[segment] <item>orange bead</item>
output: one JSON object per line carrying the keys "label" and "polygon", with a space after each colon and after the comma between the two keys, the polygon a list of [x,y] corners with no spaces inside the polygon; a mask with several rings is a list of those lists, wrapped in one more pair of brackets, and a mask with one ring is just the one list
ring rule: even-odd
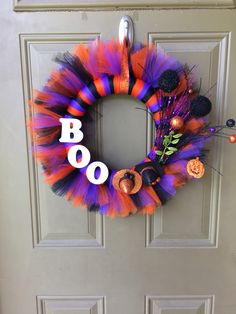
{"label": "orange bead", "polygon": [[182,128],[182,127],[184,123],[183,119],[181,117],[177,116],[176,116],[172,118],[171,117],[170,123],[171,127],[176,130]]}
{"label": "orange bead", "polygon": [[234,135],[230,135],[228,138],[229,142],[232,143],[236,143],[236,134],[232,134]]}

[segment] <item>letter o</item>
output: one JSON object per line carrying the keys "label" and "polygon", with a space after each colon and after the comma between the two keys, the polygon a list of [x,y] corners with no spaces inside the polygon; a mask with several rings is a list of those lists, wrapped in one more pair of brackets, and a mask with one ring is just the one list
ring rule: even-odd
{"label": "letter o", "polygon": [[[84,146],[82,145],[75,145],[71,147],[68,152],[68,160],[71,165],[76,168],[83,168],[87,166],[89,164],[91,157],[89,150]],[[80,151],[81,151],[82,155],[81,159],[78,163],[77,158],[77,152]]]}
{"label": "letter o", "polygon": [[[89,181],[92,183],[97,185],[102,184],[107,180],[109,173],[109,171],[107,167],[104,163],[97,161],[92,163],[87,167],[87,169],[86,174]],[[96,168],[100,168],[100,173],[99,178],[96,179],[95,176],[95,172]]]}

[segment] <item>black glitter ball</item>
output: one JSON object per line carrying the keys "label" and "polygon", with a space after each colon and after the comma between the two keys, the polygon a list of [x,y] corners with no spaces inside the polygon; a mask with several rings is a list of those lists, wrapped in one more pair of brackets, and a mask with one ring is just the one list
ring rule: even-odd
{"label": "black glitter ball", "polygon": [[230,128],[235,126],[235,120],[233,119],[228,119],[226,122],[227,127],[231,127]]}
{"label": "black glitter ball", "polygon": [[179,77],[177,72],[173,70],[167,70],[163,72],[159,78],[158,83],[159,88],[163,91],[169,93],[171,92],[178,87],[179,81]]}
{"label": "black glitter ball", "polygon": [[193,100],[191,104],[190,112],[192,116],[197,117],[201,117],[205,116],[210,113],[212,106],[211,102],[207,97],[200,95],[194,99]]}

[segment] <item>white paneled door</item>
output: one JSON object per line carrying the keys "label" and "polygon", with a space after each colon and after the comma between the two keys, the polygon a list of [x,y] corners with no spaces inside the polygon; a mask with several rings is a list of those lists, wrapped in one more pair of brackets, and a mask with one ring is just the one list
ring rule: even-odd
{"label": "white paneled door", "polygon": [[[155,216],[147,217],[139,215],[127,218],[110,219],[88,212],[81,208],[74,208],[64,200],[54,195],[43,181],[40,167],[32,160],[31,149],[32,143],[25,125],[29,113],[27,103],[34,89],[40,88],[55,65],[53,58],[59,52],[70,50],[75,44],[97,38],[110,39],[118,36],[118,27],[121,17],[127,13],[134,20],[135,40],[151,43],[177,57],[183,62],[195,67],[195,76],[202,79],[202,93],[206,93],[211,87],[210,94],[214,106],[211,116],[212,123],[223,123],[227,117],[236,117],[236,13],[234,1],[163,1],[153,0],[146,4],[141,1],[129,1],[125,4],[120,1],[88,1],[88,6],[98,9],[93,11],[69,11],[73,9],[85,8],[86,4],[78,0],[65,1],[24,0],[20,1],[2,0],[0,6],[0,44],[1,48],[0,87],[0,140],[1,161],[0,192],[0,314],[216,314],[236,314],[236,184],[236,146],[220,140],[213,141],[209,164],[223,173],[223,177],[209,167],[203,180],[186,185],[168,204],[157,210]],[[96,107],[102,115],[96,115],[92,127],[96,135],[89,144],[106,163],[114,167],[127,167],[143,158],[150,146],[153,130],[152,124],[145,112],[135,109],[140,103],[129,96],[110,97],[101,100]],[[118,10],[127,6],[135,10]]]}

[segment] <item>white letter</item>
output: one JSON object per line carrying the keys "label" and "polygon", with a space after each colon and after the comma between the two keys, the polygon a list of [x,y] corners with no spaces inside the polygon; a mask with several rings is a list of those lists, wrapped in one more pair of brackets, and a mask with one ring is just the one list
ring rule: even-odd
{"label": "white letter", "polygon": [[[71,147],[68,152],[68,160],[71,165],[76,168],[83,168],[87,166],[89,164],[90,160],[90,153],[88,149],[85,146],[81,145],[75,145]],[[80,150],[82,154],[80,161],[77,161],[77,152]]]}
{"label": "white letter", "polygon": [[[104,163],[100,162],[96,161],[98,162],[94,162],[89,165],[86,172],[87,177],[90,182],[97,185],[104,183],[107,180],[109,173],[107,166]],[[100,169],[100,173],[99,178],[95,178],[95,169],[99,167]]]}
{"label": "white letter", "polygon": [[[60,118],[59,121],[60,121],[62,125],[61,132],[61,137],[59,140],[60,142],[75,143],[81,142],[83,138],[83,134],[81,130],[79,129],[83,126],[82,125],[81,121],[77,119],[67,118]],[[72,137],[70,136],[73,135]]]}

